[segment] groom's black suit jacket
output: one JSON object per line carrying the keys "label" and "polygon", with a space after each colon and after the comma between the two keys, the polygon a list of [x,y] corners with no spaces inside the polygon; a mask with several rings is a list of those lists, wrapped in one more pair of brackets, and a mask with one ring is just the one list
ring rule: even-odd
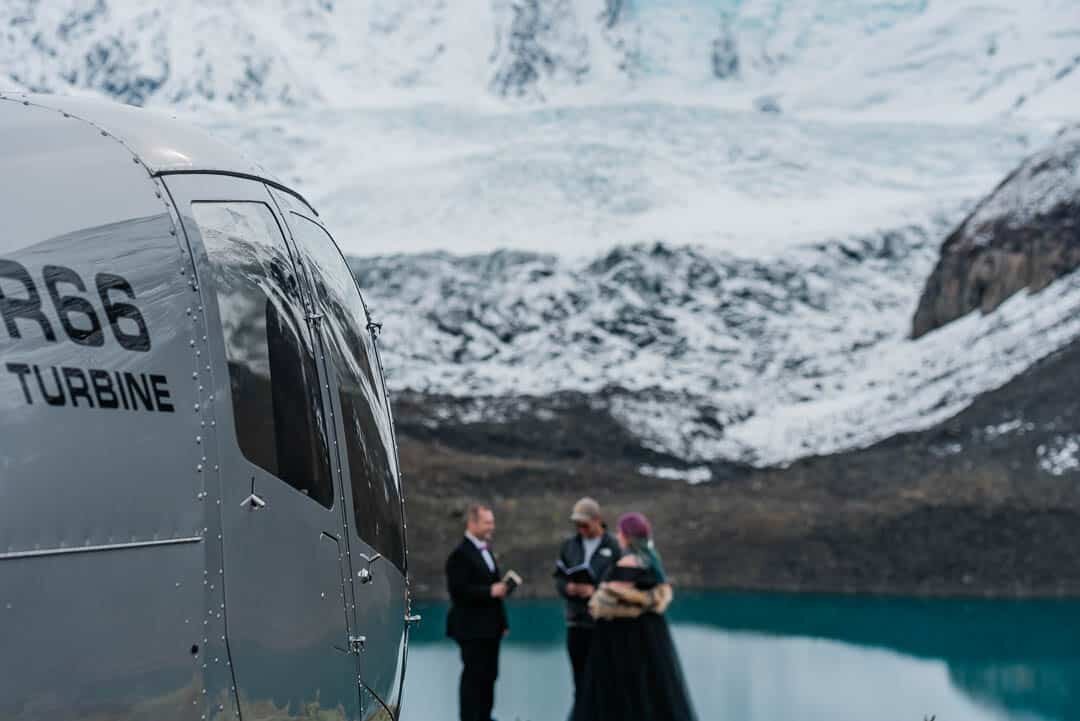
{"label": "groom's black suit jacket", "polygon": [[447,621],[447,636],[460,641],[501,639],[508,624],[503,600],[490,597],[490,586],[501,579],[497,564],[494,572],[489,570],[479,549],[466,537],[450,555],[446,563],[447,582],[451,605]]}

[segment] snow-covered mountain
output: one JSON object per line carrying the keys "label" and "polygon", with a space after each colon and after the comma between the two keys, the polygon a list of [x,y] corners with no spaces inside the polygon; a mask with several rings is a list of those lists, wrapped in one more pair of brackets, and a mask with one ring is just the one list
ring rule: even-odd
{"label": "snow-covered mountain", "polygon": [[7,0],[0,9],[0,75],[9,84],[36,90],[89,89],[137,104],[202,106],[207,104],[345,106],[374,101],[392,93],[424,91],[456,102],[488,95],[580,102],[617,98],[633,92],[691,101],[799,112],[822,111],[925,118],[951,111],[964,120],[1014,112],[1056,116],[1075,110],[1080,89],[1079,6],[1072,0],[591,0],[354,0],[186,0]]}
{"label": "snow-covered mountain", "polygon": [[957,413],[979,394],[995,388],[1080,335],[1080,276],[1070,275],[1036,294],[1018,293],[990,315],[970,314],[914,341],[909,338],[910,319],[924,281],[935,263],[943,227],[916,228],[792,249],[782,257],[754,260],[694,248],[657,245],[620,248],[588,262],[566,261],[554,256],[506,252],[468,257],[439,254],[356,259],[353,266],[377,315],[384,318],[389,380],[393,388],[449,397],[431,414],[439,422],[507,421],[544,411],[543,397],[557,391],[586,392],[652,449],[694,463],[732,460],[755,465],[783,464],[800,457],[860,447],[904,431],[927,428]]}
{"label": "snow-covered mountain", "polygon": [[931,426],[1077,337],[1080,282],[1070,275],[1038,293],[1015,295],[989,315],[968,315],[914,341],[907,337],[923,285],[936,264],[941,240],[1035,147],[1080,113],[1080,4],[1074,0],[214,0],[10,0],[0,5],[0,87],[102,94],[130,103],[173,108],[246,152],[313,200],[351,256],[370,301],[387,324],[384,339],[393,387],[444,399],[430,418],[436,425],[543,412],[544,399],[562,390],[586,393],[653,449],[695,464],[726,458],[760,466],[867,444],[898,432]]}

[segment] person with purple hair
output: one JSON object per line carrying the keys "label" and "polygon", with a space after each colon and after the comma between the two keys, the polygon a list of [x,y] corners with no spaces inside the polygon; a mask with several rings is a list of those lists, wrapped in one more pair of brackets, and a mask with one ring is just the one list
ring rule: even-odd
{"label": "person with purple hair", "polygon": [[674,596],[660,556],[654,544],[651,524],[642,513],[628,513],[619,518],[616,534],[624,555],[610,570],[589,601],[589,612],[597,620],[582,686],[578,691],[573,721],[696,721],[680,663],[664,614]]}

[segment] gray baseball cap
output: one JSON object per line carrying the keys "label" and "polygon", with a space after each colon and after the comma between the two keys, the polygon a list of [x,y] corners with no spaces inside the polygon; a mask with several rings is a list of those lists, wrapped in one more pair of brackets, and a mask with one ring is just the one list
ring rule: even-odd
{"label": "gray baseball cap", "polygon": [[589,497],[583,497],[574,504],[570,518],[571,522],[587,522],[601,518],[601,510],[597,501]]}

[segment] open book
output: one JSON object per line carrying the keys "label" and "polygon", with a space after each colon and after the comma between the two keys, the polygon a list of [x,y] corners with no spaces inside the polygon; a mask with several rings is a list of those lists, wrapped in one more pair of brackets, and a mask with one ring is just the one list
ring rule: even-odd
{"label": "open book", "polygon": [[556,560],[556,567],[559,572],[567,578],[568,582],[582,584],[596,585],[596,578],[592,568],[586,563],[568,567],[560,560]]}
{"label": "open book", "polygon": [[506,584],[507,588],[507,595],[511,593],[519,586],[523,583],[522,577],[513,570],[508,570],[502,579],[502,582]]}

